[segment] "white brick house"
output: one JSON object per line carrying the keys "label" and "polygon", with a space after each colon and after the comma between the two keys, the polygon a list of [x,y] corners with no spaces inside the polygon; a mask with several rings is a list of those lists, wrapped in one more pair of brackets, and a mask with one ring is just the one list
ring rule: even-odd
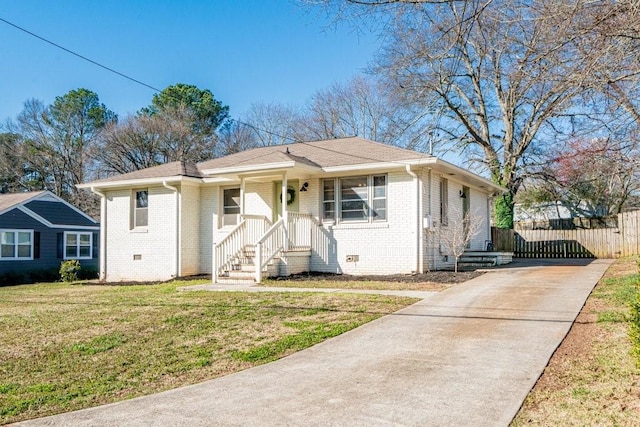
{"label": "white brick house", "polygon": [[471,243],[470,250],[484,250],[490,237],[489,210],[491,199],[502,190],[490,181],[435,157],[355,137],[258,148],[197,164],[175,162],[80,185],[101,196],[101,279],[109,281],[140,280],[161,280],[197,274],[212,274],[215,281],[236,277],[259,281],[263,275],[282,275],[310,271],[356,274],[389,274],[423,272],[432,269],[451,267],[454,259],[443,248],[439,237],[461,212],[470,210],[482,224],[481,231]]}

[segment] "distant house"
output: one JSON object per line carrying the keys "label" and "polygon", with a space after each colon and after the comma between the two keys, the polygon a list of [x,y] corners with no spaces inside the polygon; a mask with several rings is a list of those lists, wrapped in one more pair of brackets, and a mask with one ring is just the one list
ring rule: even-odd
{"label": "distant house", "polygon": [[56,276],[62,260],[79,259],[83,270],[98,270],[99,250],[99,224],[80,210],[48,191],[37,191],[24,193],[0,194],[0,284],[37,280]]}
{"label": "distant house", "polygon": [[472,212],[481,224],[481,231],[470,244],[470,250],[484,250],[490,237],[490,207],[494,196],[503,190],[488,180],[433,156],[355,137],[258,148],[196,164],[175,162],[80,185],[102,197],[101,279],[112,281],[135,280],[163,280],[178,276],[212,274],[214,281],[251,280],[260,281],[263,275],[280,276],[309,271],[358,274],[420,273],[432,269],[452,267],[454,260],[440,238],[467,212]]}

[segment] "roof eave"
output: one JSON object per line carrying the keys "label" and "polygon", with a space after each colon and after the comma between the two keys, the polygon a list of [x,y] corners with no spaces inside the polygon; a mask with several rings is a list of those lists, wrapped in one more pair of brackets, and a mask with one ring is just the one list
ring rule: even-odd
{"label": "roof eave", "polygon": [[183,176],[177,176],[172,176],[147,178],[99,182],[92,182],[80,184],[77,184],[77,187],[83,189],[109,189],[123,187],[135,187],[153,185],[157,184],[161,186],[163,182],[169,182],[174,183],[185,182],[202,183],[202,178]]}
{"label": "roof eave", "polygon": [[444,160],[437,158],[431,163],[437,166],[441,166],[454,172],[469,179],[480,183],[479,187],[480,186],[485,186],[489,192],[497,192],[500,194],[506,192],[506,189],[481,176],[466,170],[462,168]]}

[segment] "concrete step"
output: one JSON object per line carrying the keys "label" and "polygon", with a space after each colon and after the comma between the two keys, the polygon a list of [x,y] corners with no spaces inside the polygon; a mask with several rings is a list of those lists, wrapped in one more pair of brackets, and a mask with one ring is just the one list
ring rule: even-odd
{"label": "concrete step", "polygon": [[485,262],[493,263],[495,264],[497,260],[497,258],[493,256],[463,256],[459,258],[459,263],[464,263]]}
{"label": "concrete step", "polygon": [[219,277],[217,281],[218,284],[231,285],[252,285],[256,283],[253,279],[249,280],[243,279],[239,279],[224,277]]}
{"label": "concrete step", "polygon": [[463,262],[459,261],[458,263],[458,267],[461,268],[478,268],[493,267],[496,265],[495,262]]}
{"label": "concrete step", "polygon": [[230,279],[242,280],[249,281],[253,281],[255,276],[255,272],[253,271],[231,270],[233,271],[228,271],[226,277]]}

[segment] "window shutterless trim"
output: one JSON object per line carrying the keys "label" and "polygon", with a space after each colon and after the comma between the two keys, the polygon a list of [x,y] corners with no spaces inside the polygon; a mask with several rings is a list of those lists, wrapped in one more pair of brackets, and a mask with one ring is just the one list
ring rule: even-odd
{"label": "window shutterless trim", "polygon": [[[375,222],[386,222],[388,219],[388,174],[376,174],[374,175],[362,175],[322,179],[322,196],[321,203],[322,221],[326,223],[361,224],[365,224]],[[342,187],[345,180],[361,180],[365,179],[365,186],[360,188],[365,191],[353,192],[358,197],[348,198],[343,197],[346,189]],[[349,218],[345,219],[344,212],[356,212],[360,209],[344,209],[350,202],[353,207],[359,204],[364,208],[361,218]],[[383,195],[375,195],[375,187],[374,183],[376,178],[384,178],[384,187],[378,185],[378,189],[384,188]],[[378,209],[384,212],[384,217],[380,218],[376,215],[376,211],[374,207],[374,201],[383,201],[383,207]]]}
{"label": "window shutterless trim", "polygon": [[[22,229],[0,229],[0,261],[28,261],[34,259],[34,230]],[[13,257],[2,257],[2,250],[3,246],[10,246],[7,244],[2,244],[2,234],[9,233],[13,234],[13,253]],[[30,253],[28,257],[22,257],[18,256],[20,246],[27,246],[27,244],[19,244],[19,234],[29,234],[29,242],[28,244]]]}
{"label": "window shutterless trim", "polygon": [[[79,259],[77,260],[92,259],[93,257],[93,233],[85,232],[69,231],[65,231],[63,238],[63,259]],[[67,237],[71,235],[76,235],[76,241],[75,245],[68,245]],[[67,247],[75,246],[75,256],[67,256]],[[88,245],[81,245],[81,235],[88,235],[89,237]],[[89,247],[89,256],[81,256],[80,251],[82,247]]]}

